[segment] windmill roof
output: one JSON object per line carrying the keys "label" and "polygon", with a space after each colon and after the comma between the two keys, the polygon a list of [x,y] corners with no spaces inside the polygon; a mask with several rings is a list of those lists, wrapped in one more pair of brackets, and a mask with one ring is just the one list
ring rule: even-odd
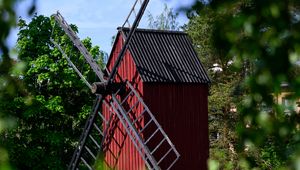
{"label": "windmill roof", "polygon": [[[163,30],[143,29],[137,29],[135,33],[129,46],[129,50],[132,56],[143,82],[163,82],[186,83],[210,83],[210,80],[194,49],[190,39],[186,33],[179,31],[167,31]],[[119,28],[119,34],[122,30],[126,37],[129,33],[129,29],[124,27],[121,31]]]}

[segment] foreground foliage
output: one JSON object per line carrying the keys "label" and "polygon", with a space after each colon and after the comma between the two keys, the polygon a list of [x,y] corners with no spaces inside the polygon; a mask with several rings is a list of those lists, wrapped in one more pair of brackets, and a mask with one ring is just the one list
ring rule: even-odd
{"label": "foreground foliage", "polygon": [[[237,126],[231,122],[225,122],[229,125],[235,125],[236,132],[237,136],[235,148],[237,154],[235,166],[230,166],[232,161],[219,159],[223,168],[229,165],[228,169],[299,169],[300,151],[299,114],[294,112],[289,115],[284,114],[284,108],[273,101],[273,96],[282,92],[281,84],[284,82],[289,84],[290,90],[294,92],[290,98],[300,98],[300,78],[294,75],[298,68],[297,62],[300,58],[300,31],[300,22],[299,17],[300,5],[299,1],[290,0],[286,1],[275,0],[271,1],[246,0],[228,1],[227,0],[219,1],[212,0],[210,1],[197,1],[191,10],[196,12],[196,20],[207,23],[200,31],[208,26],[209,39],[210,41],[201,41],[199,48],[205,47],[200,53],[215,56],[222,60],[207,60],[207,62],[218,63],[224,68],[222,63],[226,64],[231,60],[234,71],[238,73],[243,73],[241,79],[241,83],[233,84],[236,88],[239,95],[242,99],[242,103],[234,102],[239,105]],[[193,32],[196,36],[200,32]]]}
{"label": "foreground foliage", "polygon": [[[1,1],[0,6],[0,15],[1,13],[0,22],[1,27],[0,32],[0,90],[0,103],[4,102],[12,98],[16,95],[16,89],[23,88],[18,82],[16,78],[11,75],[11,72],[15,72],[20,69],[20,67],[14,66],[11,58],[11,54],[9,53],[9,49],[7,45],[7,41],[6,41],[11,30],[13,28],[16,26],[16,14],[14,8],[17,2],[16,0],[4,0],[6,1]],[[4,111],[0,109],[0,132],[1,134],[4,130],[13,128],[15,126],[15,122],[14,118]],[[9,162],[9,155],[3,143],[0,143],[0,169],[7,170],[11,169]],[[33,2],[29,7],[28,11],[27,11],[30,16],[35,9],[35,5]]]}

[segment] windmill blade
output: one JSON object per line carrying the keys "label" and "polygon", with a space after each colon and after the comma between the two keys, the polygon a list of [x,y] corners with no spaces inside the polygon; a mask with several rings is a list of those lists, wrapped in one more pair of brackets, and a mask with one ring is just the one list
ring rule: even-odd
{"label": "windmill blade", "polygon": [[102,110],[101,106],[103,105],[104,108],[110,110],[109,105],[103,99],[101,95],[98,95],[94,104],[93,108],[89,117],[87,121],[83,132],[80,138],[79,143],[73,155],[70,163],[68,169],[73,170],[77,169],[80,167],[85,167],[91,170],[96,169],[95,167],[98,161],[102,161],[100,157],[104,147],[104,143],[106,139],[111,122],[113,118],[113,112],[111,111],[107,119],[102,115],[101,110]]}
{"label": "windmill blade", "polygon": [[[148,4],[150,0],[143,0],[140,8],[131,27],[128,35],[125,40],[124,44],[119,54],[112,70],[110,75],[108,79],[108,83],[111,83],[113,80],[117,72],[117,68],[118,68],[121,62],[123,57],[124,57],[125,53],[128,48],[132,38],[136,30],[143,15]],[[136,8],[139,1],[142,1],[140,0],[136,0],[130,12],[123,25],[122,26],[123,29],[127,22],[128,23],[129,23],[129,19],[131,16],[136,14],[135,9]]]}
{"label": "windmill blade", "polygon": [[65,59],[66,57],[66,59],[69,64],[73,69],[79,76],[84,83],[92,90],[92,86],[91,85],[81,73],[78,69],[70,59],[65,53],[62,49],[60,45],[57,43],[51,38],[50,39],[50,40],[58,49],[62,54]]}
{"label": "windmill blade", "polygon": [[[111,95],[112,100],[110,104],[130,138],[132,142],[136,148],[148,169],[153,169],[157,170],[164,169],[171,169],[174,165],[179,159],[180,155],[176,148],[158,122],[148,107],[138,93],[130,83],[127,80],[125,84],[128,94],[124,96],[124,94],[118,94],[121,90]],[[108,86],[112,84],[115,76],[117,72],[119,66],[128,48],[145,10],[150,0],[145,0],[143,1],[138,13],[136,14],[135,9],[136,5],[139,0],[136,1],[127,18],[122,26],[121,31],[122,31],[125,25],[128,24],[130,28],[128,36],[122,35],[126,38],[123,46],[116,60],[108,80]],[[135,19],[131,27],[130,26],[129,19],[131,15],[136,15]],[[136,111],[132,111],[138,107],[140,107],[142,110],[139,116],[137,115]],[[137,127],[141,119],[142,120],[147,123],[142,127]],[[131,98],[134,104],[127,103],[127,98]],[[131,117],[131,114],[138,116],[137,118]],[[125,103],[130,105],[127,107],[122,105]],[[120,101],[120,96],[122,96],[125,98]],[[160,141],[157,144],[156,141]]]}
{"label": "windmill blade", "polygon": [[100,80],[101,82],[105,82],[104,78],[103,74],[104,75],[97,63],[95,62],[90,54],[86,48],[82,43],[79,38],[76,34],[68,24],[61,14],[57,11],[57,13],[52,15],[56,21],[68,36],[73,43],[81,53],[84,57],[87,62]]}
{"label": "windmill blade", "polygon": [[[135,89],[130,83],[131,82],[126,81],[126,87],[127,91],[122,98],[116,96],[120,96],[119,92],[112,94],[112,100],[110,104],[126,131],[141,157],[145,162],[148,169],[158,170],[165,169],[170,170],[178,160],[180,156],[179,152],[177,150],[165,132],[141,97]],[[141,109],[140,113],[137,115],[138,108]]]}

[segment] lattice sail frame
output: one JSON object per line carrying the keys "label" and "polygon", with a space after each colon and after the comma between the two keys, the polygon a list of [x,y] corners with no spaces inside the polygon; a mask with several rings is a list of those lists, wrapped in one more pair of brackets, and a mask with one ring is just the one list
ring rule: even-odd
{"label": "lattice sail frame", "polygon": [[[110,103],[115,113],[118,117],[130,138],[136,148],[147,165],[148,169],[161,169],[160,165],[163,164],[165,169],[170,169],[176,162],[179,159],[180,155],[171,141],[154,116],[148,107],[144,102],[141,97],[129,81],[126,81],[126,94],[118,94],[120,91],[112,95],[112,100]],[[134,114],[137,108],[141,109],[139,115]],[[145,123],[141,126],[141,122]],[[122,98],[119,96],[123,96]],[[132,101],[134,102],[127,102]]]}
{"label": "lattice sail frame", "polygon": [[[161,169],[160,165],[169,155],[173,154],[172,161],[164,164],[164,169],[170,169],[176,162],[179,159],[180,155],[169,138],[163,130],[151,112],[137,92],[127,80],[125,84],[128,93],[128,97],[134,97],[138,101],[132,106],[130,106],[131,110],[127,110],[121,105],[127,100],[119,100],[118,96],[119,90],[115,93],[110,94],[111,96],[109,103],[106,103],[102,95],[98,95],[92,111],[87,121],[83,132],[80,138],[79,145],[74,153],[68,169],[79,169],[82,165],[91,170],[92,170],[97,168],[95,164],[99,158],[99,154],[103,149],[111,123],[113,117],[118,118],[121,122],[134,145],[145,162],[148,169],[153,169],[157,170]],[[136,0],[131,10],[122,27],[123,28],[127,25],[130,29],[127,38],[124,33],[125,41],[112,70],[109,76],[108,80],[104,79],[104,75],[100,68],[89,53],[76,34],[67,23],[59,12],[53,15],[56,21],[62,28],[76,47],[81,53],[101,82],[108,82],[108,86],[112,84],[118,68],[125,53],[137,28],[149,1],[150,0]],[[80,71],[66,54],[58,43],[57,44],[52,38],[51,41],[59,50],[67,60],[69,64],[90,89],[92,89],[91,84],[88,82]],[[131,119],[128,115],[134,107],[138,105],[142,106],[143,111],[139,117],[135,119]],[[105,118],[100,111],[100,106],[101,104],[110,109],[110,113],[109,120]],[[158,144],[154,145],[155,147],[147,145],[157,134],[161,134],[162,138]],[[141,135],[146,128],[152,124],[153,131],[145,140],[142,135]],[[148,118],[146,123],[143,129],[137,129],[136,124],[141,119],[146,119],[146,114]],[[164,143],[164,148],[170,148],[162,155],[155,154]],[[93,135],[98,134],[98,141]],[[133,24],[131,25],[130,20],[134,18]],[[102,123],[102,128],[97,125]],[[140,9],[136,13],[136,8]],[[140,2],[140,6],[138,6],[138,2]]]}

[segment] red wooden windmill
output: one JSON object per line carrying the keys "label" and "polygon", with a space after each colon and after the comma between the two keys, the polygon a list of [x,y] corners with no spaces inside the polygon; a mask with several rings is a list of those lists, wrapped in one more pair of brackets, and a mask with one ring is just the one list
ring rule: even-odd
{"label": "red wooden windmill", "polygon": [[[53,16],[82,54],[100,81],[91,85],[85,78],[80,70],[64,52],[60,45],[51,40],[62,53],[77,73],[97,97],[91,114],[87,121],[86,125],[78,146],[69,165],[69,169],[97,169],[98,162],[104,163],[106,168],[130,170],[137,169],[206,169],[206,161],[208,157],[208,140],[207,105],[208,85],[210,81],[192,46],[190,41],[186,34],[178,31],[164,31],[136,29],[149,1],[145,0],[139,5],[137,0],[134,5],[127,19],[119,31],[107,64],[105,72],[102,72],[79,39],[59,13]],[[133,15],[135,19],[131,27],[129,20]],[[130,28],[124,28],[127,23]],[[139,8],[138,13],[134,11]]]}

